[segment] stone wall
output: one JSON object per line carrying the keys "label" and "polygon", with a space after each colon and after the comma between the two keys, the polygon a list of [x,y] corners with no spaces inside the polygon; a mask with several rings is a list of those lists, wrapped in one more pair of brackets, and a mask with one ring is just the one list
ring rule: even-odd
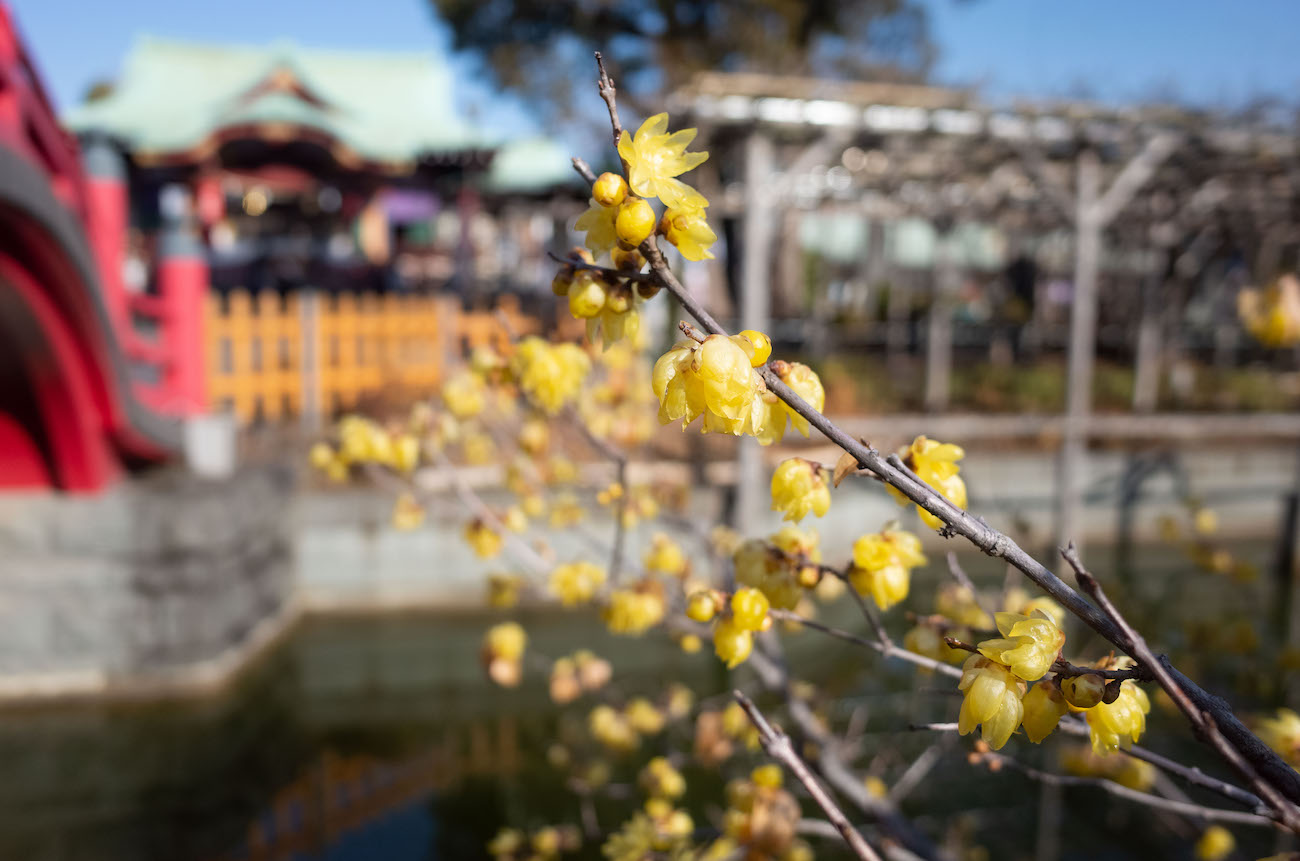
{"label": "stone wall", "polygon": [[120,484],[98,497],[49,494],[8,495],[0,499],[0,698],[146,692],[156,688],[192,688],[221,683],[287,624],[295,613],[289,533],[292,480],[287,471],[252,469],[220,482],[198,479],[179,470],[166,470]]}

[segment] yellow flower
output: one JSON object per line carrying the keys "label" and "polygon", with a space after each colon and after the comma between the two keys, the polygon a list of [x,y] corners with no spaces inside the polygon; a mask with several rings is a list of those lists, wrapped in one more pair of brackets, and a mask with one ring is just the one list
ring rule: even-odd
{"label": "yellow flower", "polygon": [[1205,830],[1195,845],[1195,855],[1198,861],[1224,861],[1234,850],[1236,845],[1233,835],[1224,827],[1217,825],[1212,825]]}
{"label": "yellow flower", "polygon": [[321,471],[327,471],[334,461],[335,457],[334,451],[328,443],[322,442],[317,442],[311,448],[309,455],[309,460],[312,467]]}
{"label": "yellow flower", "polygon": [[412,530],[424,523],[425,511],[411,493],[402,493],[396,500],[391,517],[393,527],[398,530]]}
{"label": "yellow flower", "polygon": [[529,335],[520,341],[511,363],[512,373],[526,395],[549,415],[554,415],[576,397],[590,368],[590,358],[577,345],[570,343],[553,344],[539,337]]}
{"label": "yellow flower", "polygon": [[661,222],[661,227],[667,240],[672,243],[687,260],[696,261],[715,259],[710,249],[717,239],[716,234],[708,224],[702,208],[694,209],[670,208],[665,213]]}
{"label": "yellow flower", "polygon": [[618,206],[615,219],[615,227],[617,240],[622,248],[633,248],[639,245],[655,231],[657,217],[652,207],[644,198],[630,198]]}
{"label": "yellow flower", "polygon": [[1092,748],[1099,755],[1109,754],[1138,741],[1145,730],[1145,716],[1150,710],[1150,702],[1145,692],[1132,680],[1124,680],[1122,684],[1120,694],[1113,704],[1100,703],[1086,711],[1085,716],[1089,726]]}
{"label": "yellow flower", "polygon": [[965,694],[959,715],[958,730],[961,735],[969,734],[980,724],[983,740],[996,750],[1002,748],[1020,723],[1023,715],[1022,695],[1025,685],[1005,666],[980,655],[970,655],[963,667],[963,673],[958,686]]}
{"label": "yellow flower", "polygon": [[640,737],[625,716],[608,705],[600,705],[593,709],[588,718],[588,728],[591,734],[600,744],[614,751],[626,752],[635,749],[640,743]]}
{"label": "yellow flower", "polygon": [[663,730],[666,721],[664,714],[649,701],[643,697],[637,697],[628,702],[624,710],[624,715],[633,729],[644,735],[654,735]]}
{"label": "yellow flower", "polygon": [[1061,717],[1067,713],[1068,709],[1062,694],[1053,684],[1044,682],[1035,685],[1022,699],[1023,711],[1022,725],[1029,740],[1034,743],[1039,743],[1055,729]]}
{"label": "yellow flower", "polygon": [[[917,625],[904,634],[903,646],[909,651],[946,663],[963,663],[969,653],[948,646],[940,632],[929,625]],[[964,629],[954,629],[950,635],[957,639],[962,640],[970,634]],[[929,673],[933,671],[927,668],[918,668],[918,671]]]}
{"label": "yellow flower", "polygon": [[467,369],[448,379],[442,388],[442,398],[449,411],[457,418],[462,419],[474,417],[483,411],[486,401],[486,387],[481,376]]}
{"label": "yellow flower", "polygon": [[613,633],[634,636],[639,636],[662,621],[666,612],[666,606],[662,590],[655,581],[643,581],[633,588],[617,589],[610,594],[608,602],[602,613],[602,618],[609,630]]}
{"label": "yellow flower", "polygon": [[488,559],[498,555],[501,549],[503,540],[500,534],[481,520],[475,519],[465,526],[464,535],[465,539],[480,558]]}
{"label": "yellow flower", "polygon": [[999,631],[1004,637],[983,641],[977,645],[980,653],[992,660],[1008,665],[1017,676],[1026,681],[1034,681],[1043,677],[1053,664],[1065,639],[1065,635],[1045,612],[1035,611],[1034,616],[1008,613],[996,613],[995,620]]}
{"label": "yellow flower", "polygon": [[514,661],[521,659],[527,644],[527,636],[525,630],[516,622],[506,622],[494,626],[487,631],[484,642],[484,648],[487,653],[496,658]]}
{"label": "yellow flower", "polygon": [[1262,291],[1258,289],[1242,290],[1238,296],[1238,315],[1246,329],[1261,343],[1270,347],[1284,347],[1300,342],[1300,280],[1288,273]]}
{"label": "yellow flower", "polygon": [[[798,395],[818,412],[823,412],[825,403],[825,391],[818,375],[806,365],[795,362],[776,361],[771,364],[772,370]],[[791,423],[798,432],[805,437],[810,436],[810,426],[808,420],[796,412],[782,401],[780,406],[789,417]],[[776,422],[781,425],[784,431],[784,419]],[[780,439],[781,433],[777,433],[776,440]]]}
{"label": "yellow flower", "polygon": [[[967,504],[967,492],[964,482],[958,474],[960,468],[956,462],[964,457],[964,451],[957,445],[940,443],[919,435],[911,445],[898,452],[908,466],[923,481],[959,508],[965,508]],[[922,520],[931,528],[938,529],[943,525],[941,520],[918,506],[917,510]],[[901,506],[912,502],[898,490],[891,486],[887,488]]]}
{"label": "yellow flower", "polygon": [[954,622],[968,627],[985,629],[993,627],[993,619],[979,605],[974,594],[966,587],[953,583],[942,586],[939,590],[936,602],[936,611],[940,614]]}
{"label": "yellow flower", "polygon": [[820,466],[802,458],[790,458],[781,462],[774,472],[771,482],[772,510],[784,512],[784,519],[797,522],[803,519],[810,511],[818,517],[825,516],[830,504],[830,491]]}
{"label": "yellow flower", "polygon": [[626,199],[628,192],[628,185],[624,177],[619,174],[607,172],[600,175],[592,186],[592,200],[604,207],[616,207]]}
{"label": "yellow flower", "polygon": [[687,561],[680,545],[667,535],[663,533],[656,533],[653,538],[651,546],[644,555],[643,564],[649,571],[657,571],[672,576],[679,576],[685,572],[687,567]]}
{"label": "yellow flower", "polygon": [[553,569],[548,580],[548,591],[565,606],[573,606],[589,602],[604,583],[607,575],[602,567],[589,562],[573,562],[560,565]]}
{"label": "yellow flower", "polygon": [[589,208],[580,215],[575,224],[575,229],[585,233],[584,243],[594,256],[599,257],[617,246],[615,223],[617,208],[603,206],[594,198],[589,200]]}
{"label": "yellow flower", "polygon": [[651,759],[639,774],[638,781],[645,792],[652,797],[671,800],[682,797],[686,790],[686,780],[666,757],[658,756]]}
{"label": "yellow flower", "polygon": [[740,626],[731,618],[719,620],[714,628],[713,637],[715,653],[726,665],[728,669],[733,669],[748,658],[753,646],[753,633]]}
{"label": "yellow flower", "polygon": [[920,550],[920,540],[914,535],[903,530],[886,529],[880,533],[865,535],[856,540],[853,549],[853,566],[849,573],[850,584],[861,594],[870,595],[880,609],[887,610],[906,597],[910,586],[910,569],[925,564],[925,558]]}
{"label": "yellow flower", "polygon": [[708,156],[706,152],[689,153],[684,150],[696,137],[697,129],[684,129],[672,134],[667,134],[668,114],[660,113],[647,119],[634,136],[624,131],[618,143],[618,150],[628,169],[628,180],[632,191],[643,198],[658,197],[668,208],[686,208],[699,209],[707,206],[707,200],[697,190],[674,178],[704,163]]}
{"label": "yellow flower", "polygon": [[519,594],[524,584],[522,578],[517,575],[505,574],[491,574],[488,578],[488,596],[487,601],[489,606],[498,609],[508,609],[516,606],[519,600]]}
{"label": "yellow flower", "polygon": [[656,362],[652,376],[652,389],[660,402],[659,419],[662,424],[680,420],[683,429],[701,414],[704,418],[702,431],[741,434],[749,424],[756,390],[762,385],[750,364],[748,356],[734,341],[722,335],[710,335],[701,344],[691,340],[679,342]]}
{"label": "yellow flower", "polygon": [[1260,721],[1257,730],[1261,740],[1282,757],[1286,762],[1294,767],[1300,767],[1300,715],[1289,709],[1278,709],[1276,718],[1268,718]]}

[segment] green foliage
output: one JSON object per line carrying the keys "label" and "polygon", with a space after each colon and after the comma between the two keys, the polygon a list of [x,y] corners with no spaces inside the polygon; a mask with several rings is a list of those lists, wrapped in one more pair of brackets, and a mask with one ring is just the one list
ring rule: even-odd
{"label": "green foliage", "polygon": [[483,59],[501,84],[545,106],[567,114],[577,99],[590,100],[590,90],[572,85],[575,79],[589,75],[592,50],[617,52],[616,76],[621,100],[644,109],[647,97],[672,90],[702,70],[747,71],[761,69],[764,73],[840,77],[919,77],[927,71],[933,55],[924,8],[915,0],[734,0],[670,0],[587,2],[568,0],[430,0],[453,34],[455,48]]}

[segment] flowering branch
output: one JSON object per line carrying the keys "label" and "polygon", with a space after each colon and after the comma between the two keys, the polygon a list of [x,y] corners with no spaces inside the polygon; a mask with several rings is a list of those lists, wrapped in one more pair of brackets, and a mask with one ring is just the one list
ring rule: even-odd
{"label": "flowering branch", "polygon": [[[948,500],[916,475],[896,455],[884,456],[872,446],[854,439],[810,405],[785,383],[768,363],[756,369],[767,388],[793,411],[851,456],[864,468],[943,523],[943,536],[961,535],[990,557],[1004,559],[1109,642],[1131,654],[1138,650],[1138,643],[1109,615],[1100,611],[1045,566],[1033,558],[1011,538]],[[1269,793],[1262,793],[1287,823],[1300,832],[1300,821],[1290,801],[1300,801],[1300,776],[1249,731],[1224,702],[1209,694],[1166,662],[1162,663],[1147,649],[1148,658],[1161,664],[1162,672],[1203,718],[1193,720],[1193,726],[1204,730],[1211,723],[1215,731],[1201,733],[1230,763],[1243,762],[1259,774],[1258,781],[1269,784]],[[654,276],[710,334],[726,335],[725,330],[684,287],[669,268],[652,233],[639,247]],[[602,76],[601,94],[610,110],[613,126],[621,135],[612,83],[607,88],[603,62],[598,62]],[[592,182],[595,176],[582,160],[574,159],[575,169]],[[1134,653],[1132,657],[1149,666],[1149,661]]]}
{"label": "flowering branch", "polygon": [[732,694],[758,731],[760,743],[767,754],[787,768],[798,778],[857,857],[866,861],[882,861],[881,857],[867,842],[860,832],[855,829],[806,764],[795,751],[790,739],[784,732],[772,726],[751,700],[742,691],[736,690]]}

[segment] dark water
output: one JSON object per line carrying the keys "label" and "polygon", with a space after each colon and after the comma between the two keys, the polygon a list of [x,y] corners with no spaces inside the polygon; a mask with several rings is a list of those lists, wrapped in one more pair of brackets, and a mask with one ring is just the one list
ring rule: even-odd
{"label": "dark water", "polygon": [[[578,806],[542,753],[560,731],[565,712],[549,704],[538,670],[517,690],[502,690],[484,682],[476,656],[482,632],[497,616],[395,616],[306,622],[222,698],[184,704],[73,708],[0,715],[0,859],[219,861],[223,859],[386,859],[412,861],[485,857],[483,846],[502,825],[528,827],[578,821]],[[906,731],[906,723],[954,720],[958,702],[949,683],[881,662],[850,645],[808,633],[786,638],[791,660],[825,685],[834,716],[845,721],[855,712],[864,754],[856,765],[893,783],[919,753],[937,743],[944,751],[936,770],[904,801],[905,810],[936,837],[959,829],[1001,858],[1032,858],[1039,794],[1036,785],[1014,775],[972,769],[965,761],[967,741]],[[710,654],[685,655],[660,636],[634,640],[608,636],[591,616],[552,613],[526,618],[533,653],[555,657],[585,646],[613,660],[617,674],[610,696],[656,692],[678,679],[707,694],[727,691],[728,681]],[[1129,605],[1163,628],[1174,646],[1197,646],[1198,628],[1184,623],[1188,615],[1220,628],[1270,602],[1268,580],[1246,587],[1196,574],[1175,562],[1149,562],[1123,592]],[[1184,858],[1197,829],[1084,789],[1067,797],[1065,858]],[[1254,652],[1219,656],[1194,668],[1232,699],[1262,708],[1280,697],[1268,630],[1264,630]],[[1172,718],[1154,714],[1150,739],[1156,749],[1216,769]],[[688,768],[688,807],[702,826],[717,807],[724,775]],[[679,729],[616,767],[615,782],[630,783],[643,760],[671,746],[689,749],[688,731]],[[638,802],[631,797],[599,804],[601,825],[616,826]],[[991,560],[970,559],[967,566],[982,583],[1000,582],[1001,572]],[[1042,765],[1055,751],[1013,741],[1014,755]],[[1239,829],[1238,841],[1271,851],[1271,837]],[[830,608],[830,620],[853,628],[852,607]],[[743,775],[759,758],[744,755],[731,772]],[[835,844],[818,844],[818,857],[840,857]],[[586,700],[566,712],[581,717],[594,703]],[[581,857],[600,857],[595,843]],[[924,595],[927,574],[914,587]]]}

